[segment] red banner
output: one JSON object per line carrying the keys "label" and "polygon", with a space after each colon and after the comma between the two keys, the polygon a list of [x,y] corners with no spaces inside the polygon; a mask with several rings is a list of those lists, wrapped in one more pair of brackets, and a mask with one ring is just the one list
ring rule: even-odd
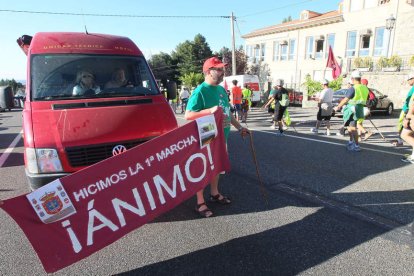
{"label": "red banner", "polygon": [[[47,207],[54,212],[59,211],[64,204],[72,202],[77,213],[48,224],[44,224],[25,195],[6,200],[1,207],[18,223],[36,251],[47,273],[51,273],[70,265],[86,257],[110,244],[169,210],[175,207],[192,196],[207,185],[212,177],[223,171],[228,171],[230,167],[225,145],[222,121],[223,112],[215,112],[214,117],[218,133],[216,139],[210,134],[213,126],[205,123],[201,128],[194,121],[168,133],[118,155],[61,179],[56,193],[47,193],[42,208]],[[70,197],[65,203],[59,201],[59,190],[63,197]],[[204,135],[202,139],[206,146],[201,147],[199,133]]]}
{"label": "red banner", "polygon": [[335,58],[331,46],[329,46],[328,60],[327,61],[326,67],[331,68],[332,70],[332,75],[333,79],[335,79],[341,75],[341,68]]}

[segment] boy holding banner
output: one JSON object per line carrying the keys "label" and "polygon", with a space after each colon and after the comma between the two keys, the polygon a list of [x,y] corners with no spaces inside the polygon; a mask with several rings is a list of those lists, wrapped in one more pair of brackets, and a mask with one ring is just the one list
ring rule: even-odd
{"label": "boy holding banner", "polygon": [[[223,80],[224,74],[224,68],[227,64],[222,62],[216,57],[211,57],[204,62],[203,71],[206,80],[196,88],[192,94],[188,102],[185,117],[188,120],[194,120],[200,117],[214,113],[218,108],[222,109],[225,116],[224,123],[224,131],[226,142],[230,131],[230,123],[240,132],[242,137],[249,135],[249,130],[243,127],[232,114],[230,110],[230,106],[225,89],[219,85]],[[219,191],[218,187],[219,179],[219,173],[211,180],[210,187],[210,201],[225,205],[230,204],[231,200],[227,197],[222,195]],[[203,217],[211,217],[213,213],[206,204],[204,199],[203,190],[196,193],[197,201],[196,212]]]}

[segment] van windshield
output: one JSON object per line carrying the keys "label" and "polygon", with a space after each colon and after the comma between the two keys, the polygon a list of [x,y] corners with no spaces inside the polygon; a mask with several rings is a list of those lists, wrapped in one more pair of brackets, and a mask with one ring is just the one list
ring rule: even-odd
{"label": "van windshield", "polygon": [[33,101],[62,100],[66,100],[82,98],[93,98],[124,97],[142,95],[156,95],[160,93],[146,62],[143,57],[92,55],[54,54],[56,55],[34,55],[31,61],[31,97]]}

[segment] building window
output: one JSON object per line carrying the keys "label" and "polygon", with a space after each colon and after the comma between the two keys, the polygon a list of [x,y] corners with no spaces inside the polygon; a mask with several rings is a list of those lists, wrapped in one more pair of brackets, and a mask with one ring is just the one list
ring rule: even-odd
{"label": "building window", "polygon": [[253,57],[252,53],[253,47],[252,45],[246,45],[246,55],[248,59],[248,62],[253,62],[254,57]]}
{"label": "building window", "polygon": [[374,55],[375,56],[386,56],[386,49],[388,38],[389,32],[387,32],[385,31],[385,27],[378,27],[380,28],[376,28],[375,33]]}
{"label": "building window", "polygon": [[321,59],[323,56],[323,50],[324,40],[320,38],[317,40],[316,41],[316,48],[315,59]]}
{"label": "building window", "polygon": [[351,57],[355,56],[356,48],[356,37],[357,32],[355,31],[349,31],[347,34],[347,44],[346,53],[346,57]]}
{"label": "building window", "polygon": [[279,59],[279,42],[273,42],[273,59],[274,61],[278,61]]}
{"label": "building window", "polygon": [[328,34],[327,37],[327,45],[325,53],[325,58],[327,58],[329,53],[329,47],[331,47],[333,51],[334,50],[335,38],[335,34]]}
{"label": "building window", "polygon": [[378,6],[378,0],[365,0],[364,3],[364,8],[369,8]]}
{"label": "building window", "polygon": [[306,37],[306,50],[305,59],[312,59],[313,57],[314,42],[314,38],[312,37]]}
{"label": "building window", "polygon": [[261,60],[259,61],[264,61],[265,57],[265,48],[266,50],[265,45],[263,42],[260,46],[261,50]]}
{"label": "building window", "polygon": [[289,58],[287,59],[292,60],[296,59],[295,58],[296,48],[296,41],[295,39],[291,39],[289,43]]}
{"label": "building window", "polygon": [[257,63],[259,62],[260,58],[260,46],[261,45],[257,44],[254,49],[254,62]]}
{"label": "building window", "polygon": [[391,1],[389,0],[380,0],[380,5],[383,4],[389,3]]}
{"label": "building window", "polygon": [[359,56],[368,56],[369,54],[370,40],[370,36],[368,35],[362,35],[361,37],[359,53]]}
{"label": "building window", "polygon": [[280,46],[280,60],[287,60],[288,47],[287,43],[282,43]]}

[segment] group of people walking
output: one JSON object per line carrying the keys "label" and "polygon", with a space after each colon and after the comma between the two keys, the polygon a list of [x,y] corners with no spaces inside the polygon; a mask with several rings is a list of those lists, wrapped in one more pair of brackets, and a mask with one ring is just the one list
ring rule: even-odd
{"label": "group of people walking", "polygon": [[[219,85],[223,79],[225,63],[221,62],[218,58],[214,57],[206,60],[203,66],[205,81],[195,89],[189,98],[185,113],[185,119],[190,120],[213,113],[218,109],[222,110],[225,115],[224,130],[226,141],[232,124],[240,133],[243,138],[251,131],[240,124],[247,120],[247,112],[251,104],[251,91],[247,85],[243,90],[238,85],[237,79],[233,81],[233,87],[230,92],[229,98],[224,88]],[[359,71],[352,71],[348,91],[337,107],[332,107],[333,93],[328,80],[322,80],[323,89],[318,97],[318,111],[316,117],[316,126],[311,129],[311,133],[318,133],[323,121],[327,122],[325,135],[331,135],[330,122],[333,111],[337,112],[342,109],[343,117],[343,127],[347,129],[349,135],[348,150],[354,152],[362,151],[359,145],[360,134],[366,139],[373,134],[363,129],[363,120],[368,115],[371,98],[367,80],[363,79]],[[414,164],[414,79],[414,74],[410,74],[406,80],[412,87],[407,96],[400,118],[400,137],[413,147],[413,153],[404,157],[402,161]],[[278,79],[273,90],[269,94],[268,102],[263,107],[273,109],[273,123],[271,127],[278,130],[277,135],[282,136],[284,132],[283,118],[286,114],[289,103],[289,96],[282,79]],[[226,205],[232,202],[230,198],[221,194],[218,187],[219,174],[210,181],[210,202]],[[203,190],[196,193],[197,203],[195,210],[201,217],[210,217],[214,214],[205,201]]]}
{"label": "group of people walking", "polygon": [[236,79],[232,81],[233,86],[229,94],[229,99],[232,106],[232,110],[234,113],[235,118],[240,122],[242,122],[246,123],[247,119],[247,116],[251,106],[252,101],[251,103],[252,92],[249,87],[247,83],[244,84],[244,88],[242,89],[239,85],[238,87],[238,82]]}

